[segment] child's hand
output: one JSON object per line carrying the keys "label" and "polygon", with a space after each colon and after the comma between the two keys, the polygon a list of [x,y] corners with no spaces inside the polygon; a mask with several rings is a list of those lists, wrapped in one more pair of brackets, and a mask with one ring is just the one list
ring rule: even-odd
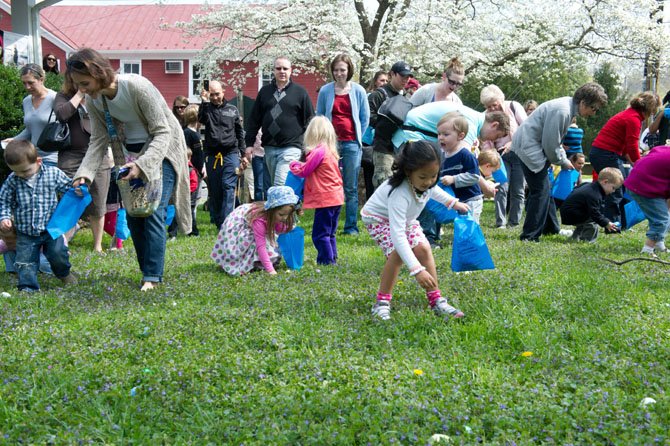
{"label": "child's hand", "polygon": [[620,232],[620,227],[616,224],[613,222],[611,222],[606,226],[607,230],[608,230],[612,232]]}
{"label": "child's hand", "polygon": [[424,270],[417,274],[415,277],[420,286],[424,289],[431,289],[437,287],[437,283],[435,279],[431,274]]}
{"label": "child's hand", "polygon": [[9,219],[5,219],[1,221],[0,222],[0,230],[5,231],[11,231],[13,224],[12,226],[12,221]]}
{"label": "child's hand", "polygon": [[469,212],[470,211],[470,207],[466,204],[461,202],[454,204],[453,209],[455,210],[461,214],[465,214]]}
{"label": "child's hand", "polygon": [[480,181],[479,184],[482,191],[485,197],[490,198],[494,197],[497,191],[495,183],[489,182],[491,181]]}
{"label": "child's hand", "polygon": [[443,185],[449,186],[453,184],[454,184],[455,180],[454,181],[454,176],[448,175],[444,175],[440,180]]}

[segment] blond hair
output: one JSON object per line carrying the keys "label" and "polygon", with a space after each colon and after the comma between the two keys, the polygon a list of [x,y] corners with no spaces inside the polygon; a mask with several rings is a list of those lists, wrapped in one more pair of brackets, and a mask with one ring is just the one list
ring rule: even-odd
{"label": "blond hair", "polygon": [[190,104],[186,106],[186,107],[182,116],[182,121],[183,119],[184,124],[189,125],[196,124],[198,121],[199,104]]}
{"label": "blond hair", "polygon": [[478,165],[482,166],[486,164],[490,164],[492,168],[496,170],[500,168],[501,163],[501,159],[499,155],[496,150],[484,150],[479,153],[478,158]]}
{"label": "blond hair", "polygon": [[598,174],[598,181],[606,180],[610,183],[618,185],[622,184],[624,180],[623,176],[621,172],[618,168],[608,167],[601,170]]}
{"label": "blond hair", "polygon": [[457,133],[462,133],[467,134],[469,127],[467,119],[458,111],[449,112],[442,116],[438,122],[436,127],[438,128],[449,121]]}
{"label": "blond hair", "polygon": [[304,142],[305,152],[308,153],[320,144],[324,145],[329,153],[339,160],[339,154],[337,148],[337,136],[334,128],[331,122],[324,116],[315,116],[308,125],[304,135]]}

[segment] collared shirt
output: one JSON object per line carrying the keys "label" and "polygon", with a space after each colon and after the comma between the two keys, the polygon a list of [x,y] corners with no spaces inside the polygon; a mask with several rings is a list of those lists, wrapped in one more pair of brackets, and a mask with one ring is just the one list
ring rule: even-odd
{"label": "collared shirt", "polygon": [[0,221],[14,216],[14,224],[18,232],[33,236],[39,235],[46,230],[47,225],[58,203],[57,192],[65,193],[71,185],[71,180],[66,174],[56,167],[42,165],[39,171],[35,174],[36,178],[34,182],[30,179],[26,180],[17,176],[13,173],[9,176],[0,189]]}

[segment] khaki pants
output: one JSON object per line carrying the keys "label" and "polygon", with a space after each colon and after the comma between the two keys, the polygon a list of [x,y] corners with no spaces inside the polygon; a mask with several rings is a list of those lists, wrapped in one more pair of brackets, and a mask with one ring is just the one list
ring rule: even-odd
{"label": "khaki pants", "polygon": [[373,151],[373,156],[374,172],[372,181],[375,188],[378,187],[386,180],[391,177],[393,173],[392,169],[394,161],[394,155],[390,154]]}

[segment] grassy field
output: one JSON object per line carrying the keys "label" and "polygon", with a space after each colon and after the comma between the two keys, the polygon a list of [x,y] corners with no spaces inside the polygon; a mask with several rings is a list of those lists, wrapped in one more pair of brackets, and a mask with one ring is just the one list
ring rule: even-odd
{"label": "grassy field", "polygon": [[[467,315],[463,321],[444,322],[429,311],[424,294],[404,270],[394,295],[392,321],[373,321],[370,311],[384,259],[367,235],[339,238],[340,259],[337,267],[317,267],[311,239],[307,238],[305,267],[299,272],[282,271],[274,278],[260,272],[234,279],[217,270],[208,257],[216,234],[200,212],[203,237],[181,237],[168,245],[165,284],[150,293],[139,293],[139,272],[130,242],[125,251],[99,256],[89,252],[90,234],[82,230],[72,243],[72,262],[81,282],[76,287],[62,288],[57,280],[40,275],[43,292],[32,297],[17,294],[13,275],[0,274],[0,288],[12,296],[0,298],[0,444],[225,444],[266,445],[451,444],[670,445],[670,281],[667,266],[642,261],[615,266],[600,259],[636,257],[642,245],[646,222],[621,235],[602,236],[595,245],[571,243],[561,236],[545,237],[540,244],[518,242],[518,230],[493,230],[492,202],[485,202],[483,226],[497,270],[457,275],[450,270],[452,228],[447,226],[442,249],[435,252],[442,292]],[[311,212],[300,223],[310,233]],[[657,403],[641,405],[642,398],[653,398]]]}

